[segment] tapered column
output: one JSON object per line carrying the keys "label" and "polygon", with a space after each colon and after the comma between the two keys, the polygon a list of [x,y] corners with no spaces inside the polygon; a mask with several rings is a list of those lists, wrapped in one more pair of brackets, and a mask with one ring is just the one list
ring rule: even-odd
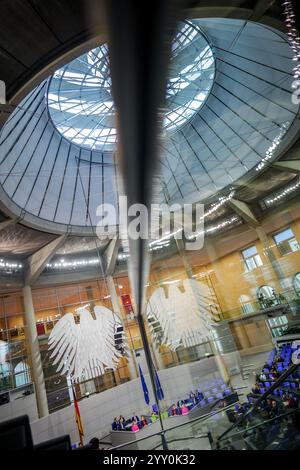
{"label": "tapered column", "polygon": [[39,416],[40,418],[48,415],[49,413],[48,405],[43,372],[37,332],[35,313],[33,303],[31,287],[28,285],[23,288],[23,297],[25,316],[27,331],[27,338],[30,349],[31,357],[32,373],[35,386],[37,404]]}
{"label": "tapered column", "polygon": [[[106,279],[108,289],[113,309],[117,316],[118,315],[120,319],[122,318],[121,313],[119,302],[113,278],[112,276],[107,276]],[[127,358],[128,363],[127,365],[129,370],[130,378],[133,379],[138,377],[138,372],[135,360],[134,353],[130,347],[129,350],[129,355]]]}
{"label": "tapered column", "polygon": [[150,348],[152,351],[154,362],[156,369],[159,370],[165,369],[165,366],[160,353],[159,348],[160,347],[153,343],[150,343]]}

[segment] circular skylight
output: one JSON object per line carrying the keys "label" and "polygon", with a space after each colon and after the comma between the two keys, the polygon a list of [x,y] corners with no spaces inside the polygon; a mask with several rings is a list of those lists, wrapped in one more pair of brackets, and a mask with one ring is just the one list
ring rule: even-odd
{"label": "circular skylight", "polygon": [[[103,44],[74,60],[56,72],[51,79],[48,90],[48,108],[53,122],[61,134],[69,140],[85,148],[101,150],[114,150],[117,136],[114,118],[114,107],[111,89],[111,83],[108,50],[107,44]],[[207,41],[197,26],[188,22],[183,24],[174,39],[172,46],[172,54],[167,85],[166,108],[164,123],[165,131],[174,131],[183,125],[198,111],[208,95],[213,83],[215,68],[213,53]]]}

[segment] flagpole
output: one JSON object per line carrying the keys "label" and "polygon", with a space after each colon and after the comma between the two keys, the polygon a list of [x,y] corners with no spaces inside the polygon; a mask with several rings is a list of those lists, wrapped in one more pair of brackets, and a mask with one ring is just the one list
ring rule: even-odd
{"label": "flagpole", "polygon": [[162,446],[164,450],[169,450],[165,436],[165,430],[163,424],[159,402],[158,395],[156,388],[155,371],[154,373],[151,354],[148,342],[143,316],[140,310],[136,317],[139,325],[142,342],[144,348],[146,361],[150,375],[150,379],[156,403],[158,410],[158,414],[162,433],[161,431]]}
{"label": "flagpole", "polygon": [[80,414],[77,400],[76,395],[73,384],[72,379],[71,380],[71,385],[73,397],[73,401],[75,409],[75,418],[78,430],[79,437],[81,445],[83,446],[83,438],[84,434],[83,427]]}

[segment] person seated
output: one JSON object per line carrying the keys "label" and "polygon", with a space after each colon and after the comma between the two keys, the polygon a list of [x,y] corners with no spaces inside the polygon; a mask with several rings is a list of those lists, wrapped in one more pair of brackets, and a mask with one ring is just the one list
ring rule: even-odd
{"label": "person seated", "polygon": [[202,401],[204,397],[203,392],[202,394],[201,390],[197,390],[197,394],[196,397],[197,401]]}
{"label": "person seated", "polygon": [[269,414],[269,418],[271,418],[276,417],[279,413],[279,408],[277,403],[276,400],[272,400],[271,403],[271,410]]}
{"label": "person seated", "polygon": [[294,408],[296,407],[296,403],[294,399],[291,395],[284,395],[282,398],[283,406],[286,408],[291,409],[289,408]]}
{"label": "person seated", "polygon": [[260,388],[258,384],[259,383],[255,383],[254,387],[251,389],[252,393],[255,394],[260,394]]}
{"label": "person seated", "polygon": [[280,356],[278,356],[275,361],[275,363],[279,363],[284,361],[284,359]]}
{"label": "person seated", "polygon": [[89,449],[92,450],[99,450],[100,446],[100,441],[97,437],[93,437],[89,442]]}
{"label": "person seated", "polygon": [[141,418],[140,422],[142,427],[144,427],[148,425],[148,422],[146,418],[142,415]]}
{"label": "person seated", "polygon": [[151,415],[151,421],[152,423],[156,422],[158,417],[156,413],[153,411]]}
{"label": "person seated", "polygon": [[134,432],[140,431],[138,430],[140,429],[137,423],[135,422],[134,422],[131,427],[131,431]]}
{"label": "person seated", "polygon": [[187,406],[184,404],[181,406],[181,414],[184,415],[188,414],[189,411]]}
{"label": "person seated", "polygon": [[178,410],[175,404],[173,404],[171,411],[171,415],[173,416],[177,416],[178,414]]}
{"label": "person seated", "polygon": [[182,407],[185,403],[184,400],[178,400],[177,405],[178,408]]}
{"label": "person seated", "polygon": [[273,368],[272,367],[271,372],[275,381],[276,380],[280,377],[281,374],[277,369]]}
{"label": "person seated", "polygon": [[243,413],[244,412],[243,407],[241,403],[237,403],[235,407],[235,414],[236,418],[240,417]]}
{"label": "person seated", "polygon": [[267,379],[266,374],[262,372],[259,376],[259,381],[266,381]]}
{"label": "person seated", "polygon": [[120,426],[120,424],[117,418],[118,417],[115,417],[113,422],[112,425],[112,430],[115,431],[119,430]]}
{"label": "person seated", "polygon": [[131,420],[132,425],[136,424],[140,430],[142,427],[141,422],[139,417],[135,415],[135,416],[132,417]]}
{"label": "person seated", "polygon": [[191,391],[189,397],[193,404],[196,404],[196,397],[193,391]]}
{"label": "person seated", "polygon": [[119,420],[120,430],[124,430],[126,429],[125,426],[126,421],[124,417],[121,415],[120,414]]}

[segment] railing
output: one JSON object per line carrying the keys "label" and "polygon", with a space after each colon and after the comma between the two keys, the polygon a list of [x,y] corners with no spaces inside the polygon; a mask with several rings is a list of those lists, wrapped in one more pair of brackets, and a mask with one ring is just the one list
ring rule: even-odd
{"label": "railing", "polygon": [[[219,447],[224,438],[229,435],[233,430],[247,423],[249,418],[254,415],[254,413],[260,406],[268,397],[272,396],[272,392],[277,389],[280,385],[286,381],[290,375],[291,375],[298,369],[300,364],[294,364],[288,368],[274,383],[274,384],[269,387],[257,400],[254,405],[250,406],[249,410],[247,411],[239,418],[227,429],[217,438],[217,446]],[[234,434],[230,434],[231,438]]]}
{"label": "railing", "polygon": [[[248,447],[253,450],[257,450],[261,447],[256,444],[250,443],[250,437],[254,436],[257,431],[257,436],[258,434],[266,431],[271,429],[273,425],[277,425],[285,420],[289,418],[294,417],[298,410],[293,409],[272,418],[265,420],[261,423],[259,423],[230,435],[230,439],[228,439],[227,445],[231,446],[229,442],[244,441]],[[225,447],[220,446],[220,442],[217,442],[216,446],[218,450]]]}

